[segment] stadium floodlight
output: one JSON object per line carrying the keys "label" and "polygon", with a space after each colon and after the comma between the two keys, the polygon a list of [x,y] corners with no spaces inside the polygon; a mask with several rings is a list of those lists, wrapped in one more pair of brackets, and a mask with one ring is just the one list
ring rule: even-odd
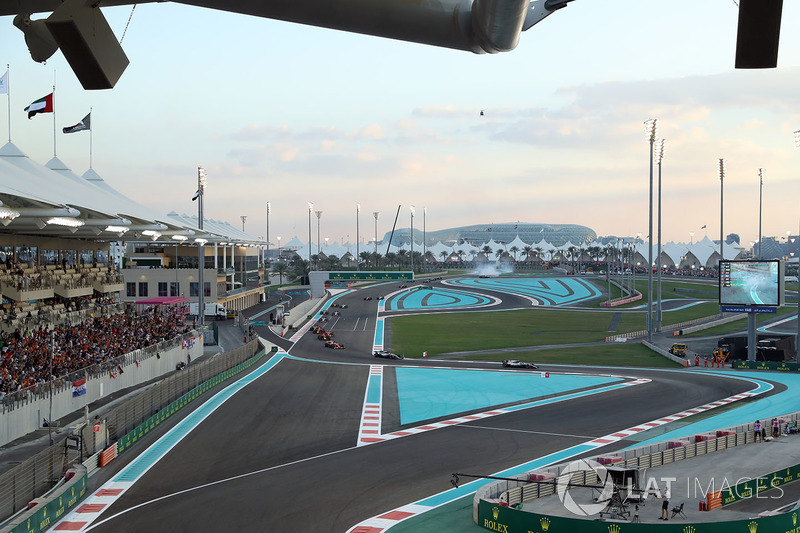
{"label": "stadium floodlight", "polygon": [[763,184],[765,172],[765,168],[760,168],[759,171],[759,223],[758,238],[758,259],[762,259],[762,216],[763,194]]}
{"label": "stadium floodlight", "polygon": [[108,225],[105,229],[104,231],[116,233],[123,234],[128,231],[128,227],[122,226]]}
{"label": "stadium floodlight", "polygon": [[0,223],[6,226],[12,221],[16,218],[20,216],[19,212],[9,208],[5,207],[0,207]]}
{"label": "stadium floodlight", "polygon": [[182,235],[176,235],[178,234],[170,236],[172,239],[180,242],[184,242],[185,241],[189,239],[186,236]]}
{"label": "stadium floodlight", "polygon": [[653,285],[652,267],[653,263],[653,171],[654,148],[657,132],[657,119],[649,119],[644,122],[646,136],[649,143],[650,149],[649,182],[649,202],[648,269],[648,287],[647,326],[647,341],[652,343],[653,329],[652,303]]}
{"label": "stadium floodlight", "polygon": [[65,217],[51,217],[45,222],[49,225],[55,225],[67,227],[72,228],[76,228],[80,227],[84,225],[84,221],[73,218]]}

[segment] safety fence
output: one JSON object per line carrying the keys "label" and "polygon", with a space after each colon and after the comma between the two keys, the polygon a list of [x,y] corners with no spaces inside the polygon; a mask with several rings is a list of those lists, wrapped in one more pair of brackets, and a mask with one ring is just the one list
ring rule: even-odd
{"label": "safety fence", "polygon": [[[261,357],[252,357],[223,372],[203,381],[193,388],[151,416],[142,423],[121,437],[115,445],[116,451],[111,455],[115,456],[123,452],[172,415],[205,392],[258,362]],[[109,461],[109,456],[100,456],[104,467]]]}
{"label": "safety fence", "polygon": [[[232,375],[231,370],[254,356],[261,345],[256,340],[209,360],[191,364],[138,394],[130,400],[106,413],[103,417],[110,441],[115,441],[125,436],[165,408],[175,404],[183,395],[207,381],[225,375],[226,379]],[[71,434],[0,475],[0,521],[5,520],[26,507],[31,500],[48,492],[71,466],[102,450],[94,448],[96,440],[92,438],[93,426],[85,423],[74,429]],[[216,383],[224,381],[220,378]]]}
{"label": "safety fence", "polygon": [[[614,452],[613,466],[652,468],[687,459],[755,442],[753,424],[746,424],[717,431],[715,436],[703,434],[698,438],[692,437],[696,442],[688,440],[676,440]],[[506,480],[492,482],[478,489],[474,497],[473,516],[477,521],[479,500],[495,501],[512,507],[523,502],[554,494],[559,473],[566,465],[560,464],[515,476]],[[596,473],[592,470],[576,470],[569,481],[573,483],[590,484],[598,482]],[[780,430],[782,434],[790,422],[797,422],[800,412],[780,417]],[[590,458],[600,462],[600,456]]]}
{"label": "safety fence", "polygon": [[93,364],[57,378],[52,381],[35,385],[6,395],[0,401],[0,415],[35,401],[45,400],[49,397],[51,386],[53,395],[57,394],[73,387],[73,381],[85,378],[89,380],[108,375],[109,371],[114,371],[120,368],[124,369],[131,365],[139,364],[149,358],[157,356],[161,353],[181,345],[198,336],[198,332],[193,330],[189,332],[144,348],[135,350],[124,355],[109,359],[101,363]]}

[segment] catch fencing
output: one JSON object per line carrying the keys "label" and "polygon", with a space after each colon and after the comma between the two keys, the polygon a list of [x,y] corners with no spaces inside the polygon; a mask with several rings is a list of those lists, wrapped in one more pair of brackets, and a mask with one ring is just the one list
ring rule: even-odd
{"label": "catch fencing", "polygon": [[[4,521],[26,507],[31,500],[43,495],[53,488],[70,466],[102,450],[96,449],[95,442],[105,442],[93,438],[93,425],[85,422],[73,430],[70,435],[19,464],[12,469],[0,475],[0,521]],[[110,441],[115,441],[141,424],[160,410],[203,382],[228,370],[246,361],[255,355],[260,346],[259,341],[252,341],[245,345],[208,360],[188,365],[185,369],[176,372],[157,384],[143,391],[130,400],[106,413],[103,417]]]}

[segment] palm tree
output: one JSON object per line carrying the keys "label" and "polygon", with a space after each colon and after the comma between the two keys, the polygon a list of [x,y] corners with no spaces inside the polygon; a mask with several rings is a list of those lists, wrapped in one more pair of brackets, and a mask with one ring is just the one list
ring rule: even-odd
{"label": "palm tree", "polygon": [[309,274],[310,270],[310,262],[302,259],[299,255],[295,254],[291,259],[289,265],[289,269],[290,273],[296,277],[301,278],[307,278]]}
{"label": "palm tree", "polygon": [[364,262],[366,267],[370,267],[370,260],[372,256],[372,253],[365,251],[359,254],[360,259]]}
{"label": "palm tree", "polygon": [[540,261],[541,261],[541,255],[543,251],[543,249],[541,246],[537,246],[533,249],[535,250]]}
{"label": "palm tree", "polygon": [[283,285],[282,284],[282,278],[284,274],[288,273],[289,269],[287,263],[283,261],[279,262],[273,263],[272,268],[273,273],[279,274],[279,284]]}
{"label": "palm tree", "polygon": [[439,256],[441,257],[442,261],[442,263],[445,263],[448,257],[448,253],[444,250],[440,252]]}
{"label": "palm tree", "polygon": [[392,252],[390,252],[385,255],[386,265],[389,267],[393,266],[398,260],[398,258],[396,254]]}
{"label": "palm tree", "polygon": [[456,251],[457,256],[458,255],[460,262],[462,262],[463,264],[465,254],[467,253],[462,249],[460,249]]}
{"label": "palm tree", "polygon": [[399,249],[397,255],[398,263],[398,267],[401,267],[405,265],[409,256],[408,254],[408,250],[403,249]]}
{"label": "palm tree", "polygon": [[530,262],[531,260],[531,254],[533,251],[533,247],[529,245],[528,245],[524,247],[522,251],[525,253],[526,261],[526,262]]}
{"label": "palm tree", "polygon": [[513,255],[514,260],[516,263],[517,259],[516,254],[520,251],[518,247],[515,245],[511,247],[510,246],[509,250]]}

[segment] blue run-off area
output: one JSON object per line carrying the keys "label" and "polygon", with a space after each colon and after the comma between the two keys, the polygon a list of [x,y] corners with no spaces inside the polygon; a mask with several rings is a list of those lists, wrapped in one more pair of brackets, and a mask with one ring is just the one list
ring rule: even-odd
{"label": "blue run-off area", "polygon": [[388,311],[399,310],[465,308],[491,305],[493,300],[485,296],[464,291],[449,289],[436,288],[434,289],[417,289],[394,296],[384,307]]}
{"label": "blue run-off area", "polygon": [[556,394],[560,394],[577,389],[621,382],[620,378],[599,376],[550,374],[546,379],[541,372],[499,371],[397,367],[396,372],[401,424],[409,424],[465,412],[490,408],[500,405]]}
{"label": "blue run-off area", "polygon": [[454,280],[447,283],[460,286],[481,289],[486,289],[531,298],[543,305],[557,306],[577,303],[582,301],[598,297],[602,294],[590,281],[574,278],[511,278],[473,278]]}
{"label": "blue run-off area", "polygon": [[[745,403],[741,402],[734,404],[738,406],[707,418],[652,437],[629,447],[631,448],[713,431],[742,424],[752,423],[759,420],[768,424],[771,418],[800,410],[800,375],[785,374],[779,373],[738,372],[731,373],[732,377],[740,377],[751,378],[754,383],[759,386],[751,392],[757,393],[766,391],[772,388],[770,384],[755,378],[767,379],[787,385],[787,389],[779,393]],[[659,430],[649,430],[644,436]],[[720,375],[720,372],[712,373],[708,374]]]}

